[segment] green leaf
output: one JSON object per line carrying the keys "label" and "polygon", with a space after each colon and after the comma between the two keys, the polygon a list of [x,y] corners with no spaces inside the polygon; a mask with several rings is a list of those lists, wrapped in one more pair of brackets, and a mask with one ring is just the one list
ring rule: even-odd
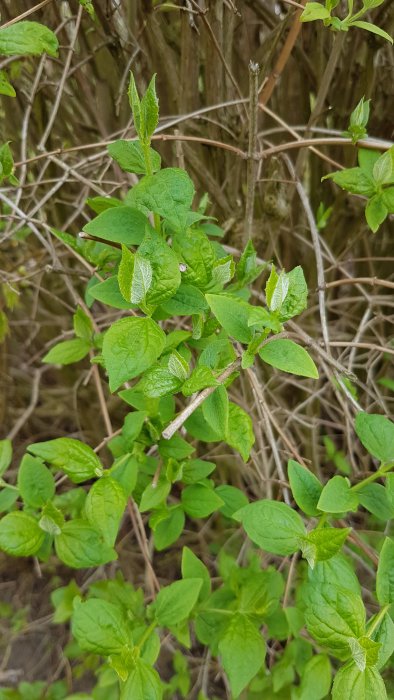
{"label": "green leaf", "polygon": [[71,629],[74,636],[82,650],[105,656],[113,654],[119,654],[132,643],[130,632],[127,626],[124,613],[121,607],[106,601],[92,598],[84,602],[77,600],[74,604]]}
{"label": "green leaf", "polygon": [[350,26],[355,26],[370,32],[379,36],[385,39],[393,45],[393,38],[386,32],[375,24],[368,22],[358,20],[351,22]]}
{"label": "green leaf", "polygon": [[153,212],[160,215],[167,223],[177,231],[184,229],[188,222],[188,215],[194,196],[194,185],[186,172],[178,168],[166,168],[154,174],[142,178],[139,183],[132,188],[127,196],[127,203],[132,207],[142,208],[144,211]]}
{"label": "green leaf", "polygon": [[260,349],[259,354],[263,361],[272,366],[283,371],[301,376],[317,379],[319,375],[316,365],[306,350],[291,340],[285,339],[275,339],[268,342]]}
{"label": "green leaf", "polygon": [[105,334],[103,344],[103,355],[109,378],[110,390],[115,391],[125,382],[137,376],[150,367],[160,355],[165,346],[165,334],[157,324],[150,318],[129,318],[120,319],[113,324]]}
{"label": "green leaf", "polygon": [[101,476],[103,472],[103,468],[99,459],[90,446],[72,438],[59,438],[49,441],[34,444],[28,446],[27,450],[50,464],[63,470],[73,483],[80,483],[88,480],[94,477]]}
{"label": "green leaf", "polygon": [[9,487],[4,488],[0,489],[0,513],[7,511],[9,511],[17,500],[19,496],[18,491],[13,488]]}
{"label": "green leaf", "polygon": [[16,93],[14,88],[10,82],[7,74],[5,70],[0,70],[0,94],[12,97],[16,97]]}
{"label": "green leaf", "polygon": [[[185,268],[182,273],[182,278],[184,282],[205,289],[211,281],[216,257],[214,249],[212,244],[206,235],[200,230],[190,229],[174,236],[173,242],[173,246]],[[205,309],[208,308],[205,301]]]}
{"label": "green leaf", "polygon": [[149,144],[152,136],[157,126],[159,114],[158,101],[155,86],[155,80],[156,76],[154,74],[142,99],[136,99],[137,92],[132,72],[130,76],[129,93],[130,103],[133,113],[134,124],[141,141],[145,144]]}
{"label": "green leaf", "polygon": [[394,602],[394,541],[390,538],[386,537],[379,557],[379,562],[376,579],[376,593],[379,603],[383,606]]}
{"label": "green leaf", "polygon": [[316,562],[330,559],[340,551],[347,537],[352,528],[343,529],[327,527],[325,528],[318,528],[311,531],[301,540],[301,549],[304,557],[308,562],[311,568],[314,568]]}
{"label": "green leaf", "polygon": [[79,338],[60,342],[53,346],[47,354],[43,357],[42,361],[49,364],[67,365],[79,361],[85,357],[89,352],[91,345],[89,341]]}
{"label": "green leaf", "polygon": [[250,305],[245,302],[238,297],[228,294],[207,294],[206,299],[212,311],[229,336],[243,343],[248,343],[252,340],[253,332],[248,324]]}
{"label": "green leaf", "polygon": [[371,483],[357,490],[359,501],[362,506],[380,520],[385,521],[390,520],[394,515],[394,505],[390,502],[387,491],[383,485],[375,483]]}
{"label": "green leaf", "polygon": [[318,2],[307,2],[305,7],[300,17],[300,21],[304,22],[308,22],[318,20],[322,20],[330,18],[330,14],[329,10]]}
{"label": "green leaf", "polygon": [[232,402],[230,402],[229,405],[228,428],[225,440],[229,445],[239,452],[245,463],[249,458],[251,449],[255,441],[255,437],[253,429],[253,424],[249,415],[240,407]]}
{"label": "green leaf", "polygon": [[372,640],[366,636],[363,636],[358,639],[350,638],[349,640],[349,644],[354,662],[360,671],[364,671],[367,667],[375,666],[378,660],[379,654],[380,644]]}
{"label": "green leaf", "polygon": [[200,314],[208,309],[208,305],[202,292],[195,286],[181,283],[177,290],[172,298],[167,300],[162,307],[165,312],[173,316]]}
{"label": "green leaf", "polygon": [[163,689],[158,672],[142,659],[138,658],[135,662],[135,667],[131,672],[120,694],[120,700],[162,700],[163,694]]}
{"label": "green leaf", "polygon": [[185,515],[181,507],[177,506],[170,509],[167,517],[161,520],[154,529],[154,543],[157,551],[161,551],[168,547],[178,540],[183,531],[185,520]]}
{"label": "green leaf", "polygon": [[303,669],[299,693],[296,700],[323,700],[328,694],[331,686],[332,678],[331,664],[328,657],[324,654],[316,654],[308,661]]}
{"label": "green leaf", "polygon": [[182,381],[169,372],[167,368],[160,366],[154,366],[146,371],[139,385],[143,391],[145,396],[149,398],[161,397],[171,395],[178,392],[182,385]]}
{"label": "green leaf", "polygon": [[378,615],[372,616],[368,622],[367,629],[367,634],[370,634],[371,638],[380,644],[378,660],[376,665],[377,669],[383,668],[394,652],[394,623],[389,614],[384,615],[377,627],[375,627],[379,613],[376,614]]}
{"label": "green leaf", "polygon": [[265,551],[286,556],[296,552],[300,547],[300,538],[305,536],[306,532],[304,524],[299,514],[286,504],[268,500],[261,500],[248,505],[236,512],[233,517],[241,522],[250,539]]}
{"label": "green leaf", "polygon": [[387,700],[387,695],[383,679],[379,673],[375,668],[367,668],[362,673],[353,662],[340,668],[335,677],[332,692],[332,700],[344,700],[344,698],[357,698],[357,700]]}
{"label": "green leaf", "polygon": [[114,561],[117,557],[116,553],[112,548],[105,544],[100,533],[86,521],[81,519],[77,519],[66,522],[62,530],[61,534],[55,537],[55,547],[57,555],[61,561],[71,568],[86,568],[95,567]]}
{"label": "green leaf", "polygon": [[217,495],[224,501],[224,505],[220,508],[220,512],[228,518],[232,518],[233,514],[248,504],[248,499],[242,490],[230,485],[225,484],[218,486],[215,490]]}
{"label": "green leaf", "polygon": [[218,386],[219,383],[210,368],[205,366],[197,366],[192,372],[189,378],[182,384],[182,392],[185,397],[189,396],[207,387],[211,387]]}
{"label": "green leaf", "polygon": [[308,577],[312,584],[317,587],[323,584],[328,584],[348,590],[359,595],[360,593],[360,585],[357,577],[349,561],[341,554],[338,554],[327,561],[317,562],[313,570],[309,567],[308,572]]}
{"label": "green leaf", "polygon": [[165,477],[159,479],[158,484],[149,484],[143,491],[139,507],[141,513],[156,507],[166,499],[171,489],[171,484]]}
{"label": "green leaf", "polygon": [[313,516],[319,515],[317,504],[323,488],[316,476],[308,469],[297,462],[293,460],[289,460],[288,465],[288,474],[291,490],[295,501],[299,507],[306,515]]}
{"label": "green leaf", "polygon": [[182,476],[182,482],[186,484],[190,484],[195,483],[205,478],[215,470],[216,466],[214,463],[200,459],[188,460],[184,465]]}
{"label": "green leaf", "polygon": [[205,400],[202,404],[202,410],[204,418],[211,426],[214,431],[219,435],[225,437],[228,431],[229,419],[229,401],[227,391],[225,387],[221,385],[209,396]]}
{"label": "green leaf", "polygon": [[287,293],[283,302],[280,307],[280,320],[284,321],[288,320],[301,313],[307,306],[307,302],[308,290],[303,270],[300,265],[295,268],[285,275],[288,285]]}
{"label": "green leaf", "polygon": [[40,55],[44,53],[56,57],[58,54],[58,41],[56,35],[47,27],[40,23],[28,21],[19,21],[14,24],[5,28],[0,28],[0,54],[5,56],[22,55]]}
{"label": "green leaf", "polygon": [[260,632],[249,618],[241,613],[235,613],[220,635],[219,651],[224,669],[229,679],[232,692],[236,698],[245,689],[261,668],[264,662],[266,650],[265,642]]}
{"label": "green leaf", "polygon": [[305,611],[306,625],[309,632],[319,644],[325,646],[334,652],[349,653],[349,639],[362,637],[365,632],[365,609],[361,597],[353,592],[327,584],[318,584],[308,588],[308,601]]}
{"label": "green leaf", "polygon": [[0,521],[0,548],[9,555],[19,557],[29,556],[37,553],[43,543],[45,535],[35,519],[31,516],[23,512],[17,511],[5,515]]}
{"label": "green leaf", "polygon": [[122,486],[114,479],[108,476],[104,476],[93,484],[88,493],[85,503],[85,511],[86,517],[89,522],[97,531],[101,533],[104,541],[108,546],[113,546],[116,540],[121,519],[123,515],[126,505],[126,494]]}
{"label": "green leaf", "polygon": [[119,288],[125,300],[130,303],[135,304],[139,304],[145,302],[148,291],[152,284],[153,271],[150,261],[145,258],[138,253],[132,254],[126,246],[122,245],[122,256],[118,272],[118,278]]}
{"label": "green leaf", "polygon": [[384,201],[383,194],[377,194],[370,199],[367,203],[365,211],[366,220],[373,233],[375,233],[388,215],[388,210],[386,206]]}
{"label": "green leaf", "polygon": [[221,288],[226,284],[233,278],[235,271],[235,264],[232,256],[230,255],[216,261],[213,265],[212,272],[212,278],[214,286]]}
{"label": "green leaf", "polygon": [[207,517],[218,510],[224,505],[224,501],[220,498],[212,488],[203,484],[193,484],[188,486],[182,491],[181,500],[183,509],[188,516],[194,518],[203,518]]}
{"label": "green leaf", "polygon": [[149,223],[146,216],[141,212],[128,206],[121,206],[108,208],[83,227],[83,231],[88,234],[95,236],[106,241],[116,242],[127,246],[140,244],[144,236]]}
{"label": "green leaf", "polygon": [[91,340],[94,331],[92,322],[88,315],[85,313],[81,307],[78,307],[76,312],[73,316],[73,324],[75,335],[79,338],[89,341]]}
{"label": "green leaf", "polygon": [[115,207],[122,206],[122,201],[114,197],[106,196],[97,196],[95,197],[87,198],[86,203],[95,213],[99,214],[108,209]]}
{"label": "green leaf", "polygon": [[[146,175],[146,167],[144,151],[139,141],[134,141],[118,140],[108,146],[108,153],[119,165],[123,171],[138,174]],[[154,173],[161,169],[161,158],[158,152],[149,147],[150,159],[152,167]]]}
{"label": "green leaf", "polygon": [[367,174],[365,170],[358,167],[341,170],[325,176],[322,180],[331,179],[341,188],[354,194],[359,194],[368,197],[374,196],[376,187],[371,175]]}
{"label": "green leaf", "polygon": [[394,423],[384,416],[377,414],[368,414],[363,412],[356,415],[355,427],[356,433],[362,444],[370,454],[378,459],[383,463],[388,463],[394,460]]}
{"label": "green leaf", "polygon": [[52,499],[55,493],[55,483],[53,475],[40,459],[35,458],[27,453],[23,458],[19,467],[17,484],[22,498],[25,503],[34,508],[41,508],[47,501]]}
{"label": "green leaf", "polygon": [[157,621],[160,626],[165,627],[171,627],[180,623],[189,617],[193,609],[197,602],[203,582],[201,578],[190,578],[177,581],[161,589],[154,602],[149,609],[151,614]]}
{"label": "green leaf", "polygon": [[90,297],[107,305],[119,309],[132,309],[137,307],[133,304],[126,302],[120,291],[119,286],[117,275],[115,275],[108,278],[102,282],[89,287],[88,293]]}
{"label": "green leaf", "polygon": [[11,463],[12,459],[13,450],[12,449],[12,443],[10,439],[5,439],[0,441],[0,477],[5,473]]}
{"label": "green leaf", "polygon": [[206,600],[209,596],[211,592],[211,578],[207,568],[200,559],[196,556],[192,550],[187,547],[183,547],[182,552],[182,563],[181,561],[182,578],[186,580],[189,579],[202,579],[202,584],[199,596],[200,601]]}
{"label": "green leaf", "polygon": [[390,213],[394,213],[394,187],[388,187],[383,190],[382,195],[383,202],[389,212]]}
{"label": "green leaf", "polygon": [[189,365],[186,361],[178,351],[174,350],[171,354],[168,360],[168,369],[173,376],[183,381],[188,377],[189,371]]}
{"label": "green leaf", "polygon": [[60,534],[65,522],[64,517],[61,511],[55,507],[51,501],[46,503],[42,509],[41,516],[39,523],[40,528],[45,532],[52,536]]}
{"label": "green leaf", "polygon": [[330,513],[340,513],[349,511],[353,512],[357,510],[359,502],[357,492],[351,490],[348,478],[337,475],[330,479],[323,488],[322,492],[317,505],[317,508],[322,511]]}
{"label": "green leaf", "polygon": [[244,250],[236,267],[236,273],[237,279],[240,285],[245,286],[251,284],[261,273],[265,268],[267,264],[257,264],[257,254],[255,249],[251,240],[249,240]]}
{"label": "green leaf", "polygon": [[177,460],[187,459],[195,450],[193,446],[178,435],[174,435],[169,439],[163,439],[159,440],[158,447],[161,457],[169,459],[170,458]]}
{"label": "green leaf", "polygon": [[142,256],[151,265],[152,271],[152,282],[146,295],[146,301],[148,305],[155,306],[164,303],[172,297],[176,292],[181,282],[181,276],[178,258],[170,246],[152,229],[148,229],[138,250],[138,255]]}

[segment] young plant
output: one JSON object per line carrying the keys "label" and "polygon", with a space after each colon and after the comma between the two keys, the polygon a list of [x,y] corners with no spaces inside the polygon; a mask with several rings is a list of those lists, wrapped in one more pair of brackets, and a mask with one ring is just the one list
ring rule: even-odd
{"label": "young plant", "polygon": [[[394,595],[390,573],[394,556],[393,540],[382,535],[375,594],[370,592],[372,614],[367,614],[353,563],[371,549],[352,531],[350,515],[362,507],[379,519],[393,517],[394,424],[382,416],[360,413],[354,426],[359,439],[380,467],[357,483],[336,474],[323,485],[310,469],[290,459],[288,466],[287,503],[266,499],[249,502],[248,493],[220,479],[215,463],[198,455],[195,442],[225,443],[247,463],[255,441],[252,422],[246,410],[229,399],[229,389],[241,372],[252,372],[256,363],[308,379],[318,379],[317,367],[306,349],[285,336],[286,323],[307,308],[307,286],[301,266],[287,272],[271,267],[263,295],[256,292],[251,303],[253,283],[266,271],[250,240],[237,261],[218,240],[224,232],[200,210],[193,210],[194,186],[187,173],[179,168],[161,168],[160,156],[150,145],[159,117],[154,77],[141,100],[132,75],[128,92],[138,139],[110,144],[109,153],[124,170],[142,176],[123,199],[97,197],[88,201],[97,216],[84,226],[84,237],[77,240],[62,231],[53,234],[93,264],[95,272],[73,317],[74,338],[54,342],[42,361],[62,366],[89,358],[107,374],[110,391],[123,401],[126,413],[122,426],[94,448],[72,437],[62,437],[30,444],[19,466],[16,484],[5,476],[13,458],[9,440],[0,442],[0,549],[12,556],[33,556],[45,563],[54,555],[71,570],[101,567],[117,560],[127,513],[135,524],[147,564],[149,595],[126,581],[118,565],[116,577],[97,579],[81,590],[75,581],[53,591],[54,623],[70,622],[74,643],[65,650],[70,659],[78,659],[79,671],[94,670],[97,681],[89,696],[99,700],[156,700],[188,697],[197,678],[192,668],[191,650],[213,659],[233,698],[287,697],[320,700],[329,694],[334,671],[333,700],[387,698],[381,671],[394,650],[394,627],[390,613]],[[218,537],[210,545],[218,560],[206,564],[186,545],[182,550],[179,579],[161,587],[153,569],[141,515],[146,513],[155,552],[164,551],[179,540],[185,528],[198,530],[205,519],[212,517]],[[122,317],[98,327],[90,310],[96,299]],[[85,695],[67,695],[67,689],[58,685],[56,699],[81,700]],[[112,463],[106,468],[99,455],[107,445]],[[165,660],[170,655],[174,672],[170,678]],[[288,578],[282,573],[291,556]],[[207,698],[201,687],[199,700]]]}
{"label": "young plant", "polygon": [[371,10],[383,4],[385,0],[362,0],[362,6],[360,10],[353,12],[354,0],[347,0],[348,10],[348,14],[342,19],[334,15],[333,12],[340,3],[340,0],[325,0],[324,4],[317,2],[307,2],[301,16],[301,21],[306,22],[322,20],[324,25],[331,28],[334,31],[341,31],[345,32],[354,27],[360,28],[384,38],[392,44],[393,40],[390,35],[375,24],[361,19],[366,14]]}

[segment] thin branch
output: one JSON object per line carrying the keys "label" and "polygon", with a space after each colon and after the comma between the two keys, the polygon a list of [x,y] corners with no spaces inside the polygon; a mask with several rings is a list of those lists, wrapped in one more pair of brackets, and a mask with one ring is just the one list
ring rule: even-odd
{"label": "thin branch", "polygon": [[244,236],[244,243],[245,245],[252,236],[256,180],[257,170],[257,163],[254,157],[257,147],[258,106],[258,85],[259,67],[258,63],[250,62],[249,67],[249,141],[247,171],[247,185],[246,206]]}
{"label": "thin branch", "polygon": [[[217,386],[212,387],[208,387],[201,391],[165,429],[162,433],[162,438],[168,440],[181,428],[186,421],[193,413],[204,401],[207,398],[214,392]],[[222,383],[235,371],[240,367],[240,358],[238,358],[223,371],[217,378],[218,382]]]}

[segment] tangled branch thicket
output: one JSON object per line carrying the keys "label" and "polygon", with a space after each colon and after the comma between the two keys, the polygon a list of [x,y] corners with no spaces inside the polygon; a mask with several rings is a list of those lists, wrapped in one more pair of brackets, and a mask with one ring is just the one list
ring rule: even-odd
{"label": "tangled branch thicket", "polygon": [[[0,415],[3,437],[12,438],[17,462],[29,444],[64,436],[74,437],[102,449],[103,460],[109,462],[105,441],[120,430],[127,406],[108,390],[99,366],[85,361],[60,369],[41,361],[53,344],[71,337],[70,319],[78,304],[83,306],[85,287],[96,269],[52,234],[54,228],[77,237],[94,214],[88,199],[99,196],[123,197],[138,177],[124,172],[108,156],[107,146],[116,139],[135,137],[127,95],[130,69],[141,89],[156,72],[161,117],[153,141],[164,165],[185,168],[197,186],[196,205],[208,196],[206,213],[216,218],[225,231],[224,246],[237,257],[242,250],[247,225],[260,259],[287,270],[301,264],[309,287],[309,304],[302,317],[288,323],[283,334],[309,348],[319,367],[319,381],[310,384],[261,364],[242,373],[229,389],[231,399],[252,417],[256,441],[247,464],[224,443],[211,444],[198,453],[217,464],[217,481],[240,487],[251,500],[269,498],[291,502],[285,466],[290,458],[309,467],[323,481],[340,469],[361,480],[370,471],[370,458],[355,439],[354,418],[359,410],[390,415],[393,407],[393,220],[389,217],[374,237],[365,222],[363,197],[352,196],[322,178],[334,169],[355,165],[356,148],[343,136],[352,110],[363,95],[372,101],[368,131],[376,149],[385,150],[393,139],[393,86],[394,58],[391,46],[378,36],[355,30],[337,37],[320,23],[300,24],[298,3],[262,0],[163,3],[146,0],[96,0],[94,21],[77,1],[50,0],[28,17],[55,30],[60,44],[59,57],[2,57],[0,69],[6,68],[16,89],[16,98],[1,97],[0,142],[10,141],[20,184],[0,187],[1,276]],[[0,554],[1,609],[13,611],[1,621],[0,686],[35,680],[71,680],[71,659],[62,652],[70,636],[66,628],[53,627],[49,599],[52,590],[73,578],[58,562],[12,560]],[[191,521],[174,547],[154,554],[146,517],[131,508],[124,520],[117,548],[120,560],[97,571],[78,571],[76,578],[83,591],[98,576],[112,577],[120,566],[125,577],[137,586],[167,584],[177,577],[182,546],[188,546],[214,570],[217,553],[233,534],[230,526],[209,518],[201,528]],[[381,521],[360,511],[347,517],[365,557],[348,548],[362,583],[370,587],[376,565],[373,548],[382,534]],[[207,653],[193,660],[192,683],[206,691],[210,672],[213,693],[230,698],[228,687]],[[124,313],[95,302],[92,310],[96,332],[103,332]],[[5,0],[0,10],[3,26],[33,7],[29,1]],[[394,5],[388,1],[374,11],[374,23],[393,35]],[[254,285],[255,301],[263,299],[265,276]],[[257,98],[255,138],[253,134],[250,104]],[[259,64],[258,95],[249,60]],[[285,561],[290,591],[294,563]],[[86,688],[89,670],[72,688]],[[183,328],[183,316],[171,330]],[[384,680],[393,685],[389,669]],[[332,208],[325,222],[322,214]]]}

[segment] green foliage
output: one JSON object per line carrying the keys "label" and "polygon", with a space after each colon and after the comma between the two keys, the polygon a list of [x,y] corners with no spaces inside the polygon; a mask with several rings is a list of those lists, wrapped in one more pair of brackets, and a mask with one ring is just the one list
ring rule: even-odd
{"label": "green foliage", "polygon": [[[55,237],[87,261],[95,272],[72,319],[73,337],[56,343],[42,358],[45,363],[68,365],[89,356],[109,383],[109,408],[120,406],[113,433],[94,447],[68,436],[29,444],[16,470],[11,469],[12,442],[0,440],[0,547],[8,556],[33,557],[53,568],[56,558],[69,569],[106,569],[87,573],[80,588],[74,580],[51,593],[55,624],[70,624],[73,640],[64,652],[78,661],[76,674],[95,673],[97,684],[91,695],[68,695],[64,685],[53,698],[45,689],[47,700],[155,700],[188,697],[201,680],[191,658],[197,644],[216,667],[215,689],[224,674],[233,699],[324,700],[332,690],[333,700],[387,698],[382,674],[394,650],[394,624],[391,616],[394,599],[394,546],[390,530],[381,526],[394,515],[394,424],[385,416],[359,412],[354,423],[355,449],[369,453],[365,476],[328,436],[313,454],[325,449],[330,464],[320,472],[318,464],[288,460],[287,473],[277,480],[260,468],[267,427],[263,412],[255,435],[247,400],[242,406],[232,401],[246,372],[260,382],[262,394],[249,397],[263,403],[265,377],[269,391],[272,368],[311,380],[319,378],[316,364],[305,349],[286,337],[286,324],[306,309],[308,288],[301,266],[287,272],[259,262],[251,240],[237,257],[218,239],[224,231],[206,219],[206,197],[194,211],[194,184],[182,168],[161,168],[160,155],[149,146],[159,119],[154,77],[141,98],[131,75],[129,95],[138,140],[113,142],[108,153],[124,171],[142,176],[123,199],[97,196],[88,202],[96,216],[85,226],[82,240],[54,230]],[[381,155],[360,148],[358,167],[331,174],[337,185],[368,198],[367,219],[377,222],[389,209],[394,181],[392,149]],[[135,589],[129,581],[139,578],[127,564],[128,582],[119,573],[129,553],[124,544],[132,534],[138,539],[145,564],[147,590]],[[340,30],[361,24],[350,11],[349,19],[334,21],[335,0],[327,0],[326,5],[307,3],[303,20],[319,18]],[[351,116],[348,134],[354,142],[365,137],[370,103],[362,99]],[[373,578],[368,556],[377,567],[375,591],[363,599],[359,579],[360,566]],[[13,159],[7,143],[0,149],[1,175],[13,184]],[[43,685],[20,684],[18,700],[42,698]],[[204,540],[208,518],[215,537],[200,558],[193,550],[196,539]],[[253,501],[255,475],[269,484],[269,497]],[[372,515],[373,528],[354,533],[362,508]],[[93,321],[96,302],[121,312]],[[248,461],[248,489],[243,490],[238,466]],[[174,567],[180,567],[182,578],[171,583]],[[225,454],[215,452],[218,442],[227,443]],[[329,216],[320,210],[320,230]],[[302,381],[298,385],[314,390],[315,383]],[[288,443],[289,454],[297,454],[294,443]],[[184,532],[189,546],[178,546]],[[93,17],[93,5],[82,3]],[[153,565],[161,566],[159,581]],[[282,487],[286,503],[279,501]]]}
{"label": "green foliage", "polygon": [[5,56],[22,55],[30,55],[37,56],[46,53],[51,56],[58,56],[58,41],[55,34],[48,28],[40,23],[29,21],[19,21],[5,28],[0,28],[0,54]]}
{"label": "green foliage", "polygon": [[325,0],[324,6],[319,2],[307,2],[301,16],[301,21],[308,22],[318,20],[322,20],[325,26],[329,27],[335,31],[342,31],[346,32],[353,27],[357,27],[377,35],[387,40],[392,44],[393,40],[391,36],[374,23],[361,20],[359,18],[364,16],[369,10],[383,4],[384,0],[363,0],[363,4],[361,9],[353,14],[353,8],[354,0],[347,0],[348,10],[347,16],[342,20],[332,14],[332,10],[339,4],[336,0]]}
{"label": "green foliage", "polygon": [[365,211],[366,220],[374,234],[389,214],[394,213],[394,146],[393,146],[381,155],[375,151],[369,151],[361,148],[358,152],[359,167],[337,171],[328,175],[324,179],[330,178],[343,189],[355,194],[362,195],[368,199]]}

